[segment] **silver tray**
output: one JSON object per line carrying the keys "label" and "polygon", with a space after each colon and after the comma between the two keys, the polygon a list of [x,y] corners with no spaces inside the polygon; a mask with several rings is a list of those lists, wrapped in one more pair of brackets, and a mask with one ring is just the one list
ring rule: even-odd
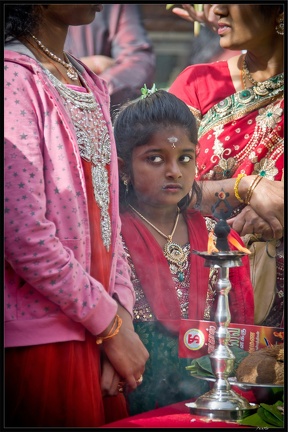
{"label": "silver tray", "polygon": [[[237,382],[236,377],[229,377],[228,380],[231,386],[236,386],[240,388],[245,391],[247,391],[259,388],[268,388],[270,389],[275,388],[284,389],[284,385],[278,384],[263,384],[255,383]],[[193,377],[204,380],[213,382],[217,381],[215,377],[210,377],[191,374]]]}

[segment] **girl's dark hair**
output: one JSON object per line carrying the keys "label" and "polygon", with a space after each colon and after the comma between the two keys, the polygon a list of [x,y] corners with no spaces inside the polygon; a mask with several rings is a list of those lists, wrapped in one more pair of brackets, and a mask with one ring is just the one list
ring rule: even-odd
{"label": "girl's dark hair", "polygon": [[[187,136],[191,142],[197,144],[198,140],[197,127],[195,118],[185,103],[174,95],[164,90],[159,90],[143,99],[140,99],[124,104],[117,113],[114,120],[114,133],[118,156],[124,160],[125,164],[124,170],[128,177],[131,177],[132,163],[132,152],[135,147],[145,145],[159,129],[164,127],[179,126],[183,128],[187,131]],[[120,210],[124,211],[127,207],[129,203],[134,204],[136,197],[131,183],[127,193],[126,188],[120,177],[119,185]],[[194,181],[192,188],[192,195],[188,195],[181,200],[178,204],[181,210],[183,210],[188,207],[194,195],[196,195],[198,206],[201,200],[201,192],[198,184]]]}
{"label": "girl's dark hair", "polygon": [[5,6],[5,40],[18,38],[22,36],[26,36],[31,33],[36,29],[40,22],[40,15],[36,12],[39,5],[31,4],[24,5],[18,4],[8,4],[8,2]]}

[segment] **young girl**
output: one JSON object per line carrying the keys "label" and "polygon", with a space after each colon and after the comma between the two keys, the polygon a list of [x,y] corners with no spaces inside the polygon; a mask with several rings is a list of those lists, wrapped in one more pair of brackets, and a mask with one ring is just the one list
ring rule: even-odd
{"label": "young girl", "polygon": [[[117,147],[120,178],[120,213],[122,221],[122,235],[124,245],[132,271],[133,284],[136,294],[136,303],[134,309],[134,320],[135,328],[149,352],[150,357],[146,365],[143,383],[132,393],[128,395],[130,414],[134,414],[200,395],[207,390],[205,382],[190,377],[185,369],[188,360],[178,358],[178,331],[181,318],[213,320],[214,293],[213,286],[214,272],[209,276],[209,269],[205,267],[203,258],[191,253],[192,249],[200,251],[207,251],[209,219],[205,220],[197,209],[188,209],[191,200],[200,202],[201,194],[194,179],[197,148],[197,131],[196,122],[188,107],[177,97],[162,90],[154,92],[148,91],[148,96],[124,106],[114,121],[114,133]],[[231,321],[252,324],[254,307],[252,286],[250,281],[248,259],[245,255],[242,267],[230,269],[232,288],[229,295],[231,313]],[[239,236],[233,232],[233,236],[241,242]]]}

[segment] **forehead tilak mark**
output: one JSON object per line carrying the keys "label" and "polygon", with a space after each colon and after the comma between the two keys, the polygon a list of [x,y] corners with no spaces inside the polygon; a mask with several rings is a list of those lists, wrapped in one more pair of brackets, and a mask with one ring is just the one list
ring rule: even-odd
{"label": "forehead tilak mark", "polygon": [[174,145],[178,142],[178,138],[174,136],[166,138],[168,139],[168,140],[171,144],[172,148],[176,148],[176,145]]}

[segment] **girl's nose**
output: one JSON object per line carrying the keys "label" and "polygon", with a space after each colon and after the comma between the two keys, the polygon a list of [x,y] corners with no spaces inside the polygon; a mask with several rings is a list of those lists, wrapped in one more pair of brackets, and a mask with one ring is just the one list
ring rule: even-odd
{"label": "girl's nose", "polygon": [[167,177],[174,178],[178,178],[182,177],[182,173],[178,163],[176,162],[172,162],[168,165],[166,173]]}

